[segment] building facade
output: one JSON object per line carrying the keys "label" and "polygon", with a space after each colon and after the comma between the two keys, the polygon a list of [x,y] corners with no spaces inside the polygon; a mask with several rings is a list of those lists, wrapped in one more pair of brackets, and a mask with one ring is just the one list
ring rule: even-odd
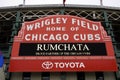
{"label": "building facade", "polygon": [[[119,44],[120,40],[118,36],[119,36],[120,16],[120,8],[113,7],[95,6],[91,6],[71,5],[66,5],[66,7],[63,7],[63,5],[40,5],[30,6],[24,5],[26,6],[19,5],[21,6],[9,7],[4,7],[0,8],[0,37],[1,35],[0,42],[0,48],[4,55],[4,65],[0,70],[0,76],[1,76],[3,80],[27,80],[74,80],[72,79],[77,80],[119,80],[120,78],[120,69],[119,71],[120,61]],[[101,24],[104,28],[105,32],[106,31],[108,36],[111,36],[112,44],[114,52],[115,57],[116,59],[116,63],[118,70],[111,70],[113,69],[106,71],[112,66],[110,65],[109,64],[103,65],[102,64],[103,70],[90,69],[90,71],[85,69],[86,70],[75,70],[74,72],[74,69],[66,70],[56,70],[48,71],[50,70],[42,71],[34,71],[34,69],[30,71],[29,69],[27,72],[27,68],[26,70],[20,68],[24,65],[18,65],[21,70],[19,71],[15,71],[15,69],[18,70],[20,70],[19,69],[15,67],[11,69],[10,70],[10,65],[14,65],[11,63],[11,59],[13,55],[13,53],[16,54],[18,54],[13,51],[12,53],[12,51],[14,47],[13,42],[14,44],[14,37],[18,35],[20,30],[21,30],[22,26],[23,23],[29,21],[29,22],[34,20],[39,19],[46,17],[60,15],[74,16],[87,19],[96,22],[101,22]],[[97,65],[92,66],[94,67],[98,67],[98,65],[97,63],[93,63]],[[108,68],[104,69],[104,66],[105,66],[107,65]],[[84,67],[84,65],[81,66]],[[104,64],[104,59],[103,62]]]}

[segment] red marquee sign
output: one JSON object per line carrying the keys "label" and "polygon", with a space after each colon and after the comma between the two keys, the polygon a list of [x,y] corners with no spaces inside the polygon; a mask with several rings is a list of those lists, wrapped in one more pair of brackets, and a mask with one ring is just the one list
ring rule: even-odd
{"label": "red marquee sign", "polygon": [[50,16],[42,18],[32,21],[28,22],[24,22],[22,26],[20,31],[18,32],[18,36],[15,36],[12,51],[10,62],[9,71],[12,72],[42,72],[49,71],[53,72],[58,71],[117,71],[116,61],[115,59],[111,38],[107,34],[103,27],[102,27],[100,22],[95,22],[88,20],[87,19],[74,16],[66,15],[53,15],[55,16]]}

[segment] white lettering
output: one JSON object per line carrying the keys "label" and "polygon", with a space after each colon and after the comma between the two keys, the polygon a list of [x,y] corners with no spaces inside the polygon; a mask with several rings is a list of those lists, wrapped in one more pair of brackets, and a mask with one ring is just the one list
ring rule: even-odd
{"label": "white lettering", "polygon": [[85,66],[83,62],[81,62],[79,67],[81,68],[85,68]]}
{"label": "white lettering", "polygon": [[33,30],[34,24],[29,24],[31,25],[27,25],[27,31],[32,30]]}
{"label": "white lettering", "polygon": [[66,27],[46,27],[46,31],[65,31],[66,29]]}
{"label": "white lettering", "polygon": [[30,41],[30,38],[31,34],[27,34],[26,33],[25,38],[26,41]]}
{"label": "white lettering", "polygon": [[69,40],[69,35],[67,34],[26,34],[25,36],[25,40],[28,41],[32,40],[33,41],[43,41],[41,40],[46,41],[53,41],[57,40],[58,41],[62,40],[66,41]]}
{"label": "white lettering", "polygon": [[54,44],[48,43],[50,44],[37,44],[37,51],[42,51],[46,50],[53,51],[89,51],[89,46],[88,48],[87,44],[81,44],[83,43],[79,44],[80,43],[76,44],[63,44],[65,43]]}
{"label": "white lettering", "polygon": [[34,29],[38,29],[42,27],[56,24],[63,24],[67,23],[67,18],[63,18],[58,17],[54,18],[48,18],[39,22],[33,23],[35,24],[27,24],[27,31],[33,30]]}
{"label": "white lettering", "polygon": [[82,62],[54,62],[56,68],[85,68],[85,64]]}
{"label": "white lettering", "polygon": [[95,41],[101,40],[100,35],[101,34],[74,34],[73,39],[77,41],[85,41],[86,40],[90,41],[97,40]]}
{"label": "white lettering", "polygon": [[38,21],[35,25],[35,29],[40,28],[40,23]]}
{"label": "white lettering", "polygon": [[[90,22],[78,19],[74,18],[73,17],[71,21],[73,25],[77,25],[79,27],[88,28],[86,29],[97,31],[99,29],[98,24],[95,23],[91,24],[90,23]],[[73,28],[70,29],[73,31]]]}

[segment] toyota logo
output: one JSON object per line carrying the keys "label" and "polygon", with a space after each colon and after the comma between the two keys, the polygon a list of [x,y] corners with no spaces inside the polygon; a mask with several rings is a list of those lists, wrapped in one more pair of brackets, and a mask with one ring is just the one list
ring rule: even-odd
{"label": "toyota logo", "polygon": [[45,69],[49,69],[53,68],[53,63],[49,61],[46,61],[42,63],[42,67]]}

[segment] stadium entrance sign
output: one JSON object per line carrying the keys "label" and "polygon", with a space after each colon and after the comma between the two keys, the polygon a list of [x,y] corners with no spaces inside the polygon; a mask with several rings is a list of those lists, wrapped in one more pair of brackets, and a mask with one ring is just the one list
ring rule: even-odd
{"label": "stadium entrance sign", "polygon": [[15,36],[13,45],[11,58],[10,61],[10,67],[9,71],[12,72],[32,72],[57,71],[115,71],[117,70],[116,61],[114,55],[114,53],[112,43],[110,36],[107,36],[107,34],[103,27],[102,27],[100,22],[95,22],[88,20],[87,19],[74,16],[66,15],[52,15],[54,16],[50,16],[42,18],[32,21],[28,22],[24,22],[22,26],[20,31],[18,32],[18,36]]}

